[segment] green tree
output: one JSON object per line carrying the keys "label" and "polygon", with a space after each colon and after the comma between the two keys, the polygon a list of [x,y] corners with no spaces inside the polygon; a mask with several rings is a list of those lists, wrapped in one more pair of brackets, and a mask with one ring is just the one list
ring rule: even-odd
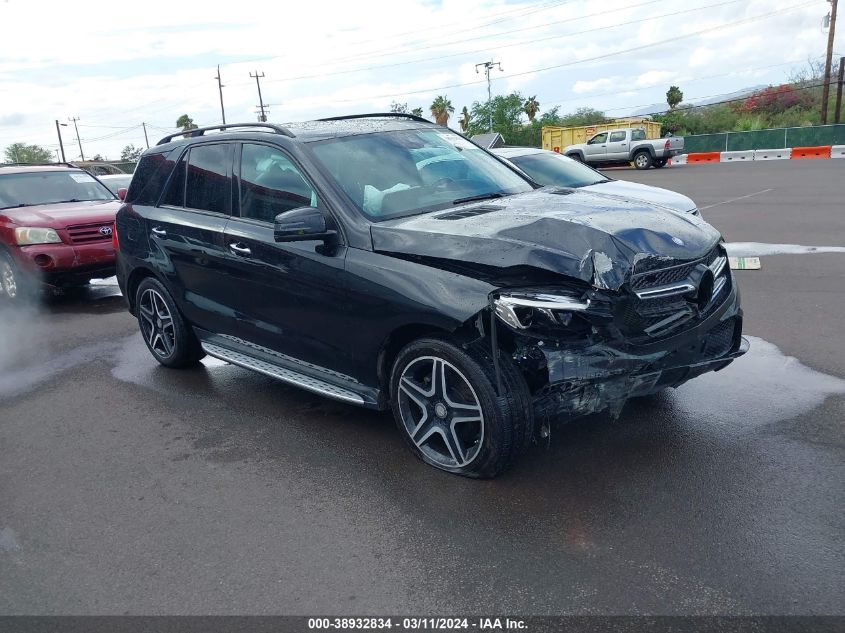
{"label": "green tree", "polygon": [[673,85],[668,90],[666,94],[666,99],[669,106],[670,110],[674,110],[683,100],[683,92],[677,86]]}
{"label": "green tree", "polygon": [[470,122],[470,114],[467,107],[465,105],[461,112],[461,117],[459,120],[460,127],[462,132],[466,134],[469,128]]}
{"label": "green tree", "polygon": [[536,114],[538,113],[540,108],[540,103],[536,100],[536,95],[530,97],[524,102],[523,107],[524,111],[528,117],[530,123],[532,123],[535,119]]}
{"label": "green tree", "polygon": [[187,131],[199,128],[194,122],[193,119],[186,114],[183,114],[177,119],[176,123],[176,127],[180,127],[183,131]]}
{"label": "green tree", "polygon": [[468,134],[474,135],[488,132],[490,117],[492,112],[493,131],[500,133],[508,143],[515,144],[512,138],[517,130],[521,130],[522,122],[524,98],[518,91],[507,95],[497,95],[489,102],[474,102],[470,112],[470,123],[468,127]]}
{"label": "green tree", "polygon": [[399,103],[395,101],[392,101],[390,107],[390,113],[408,113],[408,103]]}
{"label": "green tree", "polygon": [[131,144],[127,144],[121,152],[121,160],[126,161],[134,162],[138,160],[143,150],[142,148],[138,148]]}
{"label": "green tree", "polygon": [[423,117],[423,109],[422,107],[419,107],[412,109],[410,113],[415,116],[422,117]]}
{"label": "green tree", "polygon": [[431,113],[438,125],[447,126],[450,115],[454,112],[454,108],[446,96],[441,95],[435,98],[430,107]]}
{"label": "green tree", "polygon": [[4,154],[6,162],[15,163],[45,163],[52,162],[53,156],[52,152],[38,145],[20,142],[16,142],[6,147]]}

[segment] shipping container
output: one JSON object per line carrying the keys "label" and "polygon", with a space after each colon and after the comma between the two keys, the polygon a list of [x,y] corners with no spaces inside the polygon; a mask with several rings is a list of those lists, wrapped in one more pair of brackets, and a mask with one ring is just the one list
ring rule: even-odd
{"label": "shipping container", "polygon": [[645,128],[647,140],[660,138],[661,127],[660,123],[647,119],[627,118],[629,119],[618,119],[608,123],[566,128],[553,126],[543,126],[542,131],[542,149],[560,152],[567,146],[585,142],[598,132],[621,128]]}

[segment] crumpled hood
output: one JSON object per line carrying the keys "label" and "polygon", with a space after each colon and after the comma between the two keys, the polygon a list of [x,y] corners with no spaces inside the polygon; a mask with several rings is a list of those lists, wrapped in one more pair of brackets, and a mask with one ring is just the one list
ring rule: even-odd
{"label": "crumpled hood", "polygon": [[688,197],[673,191],[644,184],[617,180],[610,181],[587,186],[581,189],[601,194],[614,195],[626,199],[640,200],[664,206],[680,212],[690,212],[696,208],[696,204]]}
{"label": "crumpled hood", "polygon": [[105,224],[114,222],[116,212],[120,207],[120,202],[116,200],[106,200],[104,201],[86,201],[71,203],[63,203],[4,209],[0,210],[0,214],[8,217],[19,226],[34,226],[60,229],[75,225],[101,223]]}
{"label": "crumpled hood", "polygon": [[[635,200],[627,200],[583,190],[547,187],[540,190],[422,215],[382,222],[371,226],[374,251],[437,258],[504,268],[523,265],[532,266],[580,279],[600,288],[616,290],[628,279],[635,264],[645,258],[653,257],[689,260],[705,256],[721,238],[719,232],[701,219]],[[443,219],[454,213],[480,210],[478,215],[454,219]]]}

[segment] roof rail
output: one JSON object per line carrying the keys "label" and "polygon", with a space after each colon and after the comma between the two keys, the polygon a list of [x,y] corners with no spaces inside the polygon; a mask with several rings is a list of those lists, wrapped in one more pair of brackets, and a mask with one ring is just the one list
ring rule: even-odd
{"label": "roof rail", "polygon": [[0,163],[0,167],[7,167],[30,166],[64,166],[76,168],[80,168],[78,166],[72,163],[68,162],[41,162],[37,163],[15,162],[4,162]]}
{"label": "roof rail", "polygon": [[389,113],[370,113],[332,117],[317,119],[320,121],[333,121],[366,118],[395,117],[408,119],[431,124],[431,121],[422,117],[408,113],[397,113],[391,112]]}
{"label": "roof rail", "polygon": [[223,124],[187,130],[168,135],[159,140],[157,145],[161,145],[167,143],[180,136],[192,137],[197,136],[203,136],[206,131],[219,130],[224,130],[232,128],[237,128],[254,127],[267,129],[279,134],[293,138],[294,134],[288,129],[280,125],[258,122],[260,123],[243,123]]}

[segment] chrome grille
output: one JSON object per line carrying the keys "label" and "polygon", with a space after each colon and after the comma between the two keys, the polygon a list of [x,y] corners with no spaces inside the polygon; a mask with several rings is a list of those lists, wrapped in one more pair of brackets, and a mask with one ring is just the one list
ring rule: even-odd
{"label": "chrome grille", "polygon": [[703,263],[709,266],[720,256],[720,250],[718,246],[702,258],[687,261],[662,258],[648,258],[637,263],[631,281],[631,289],[638,290],[665,285],[682,281],[686,279],[698,264]]}
{"label": "chrome grille", "polygon": [[[621,314],[622,327],[626,329],[636,338],[656,338],[668,335],[685,325],[692,325],[709,315],[722,304],[730,291],[731,280],[727,258],[721,246],[717,246],[705,256],[694,260],[681,261],[664,258],[651,258],[638,262],[630,284],[633,295]],[[713,272],[714,284],[710,302],[701,309],[695,300],[696,288],[694,270],[703,263]],[[663,267],[654,268],[655,264]]]}
{"label": "chrome grille", "polygon": [[[114,222],[106,222],[101,223],[72,226],[67,228],[68,235],[72,244],[83,244],[99,242],[111,241],[114,228]],[[106,227],[110,230],[106,235],[100,230]]]}

